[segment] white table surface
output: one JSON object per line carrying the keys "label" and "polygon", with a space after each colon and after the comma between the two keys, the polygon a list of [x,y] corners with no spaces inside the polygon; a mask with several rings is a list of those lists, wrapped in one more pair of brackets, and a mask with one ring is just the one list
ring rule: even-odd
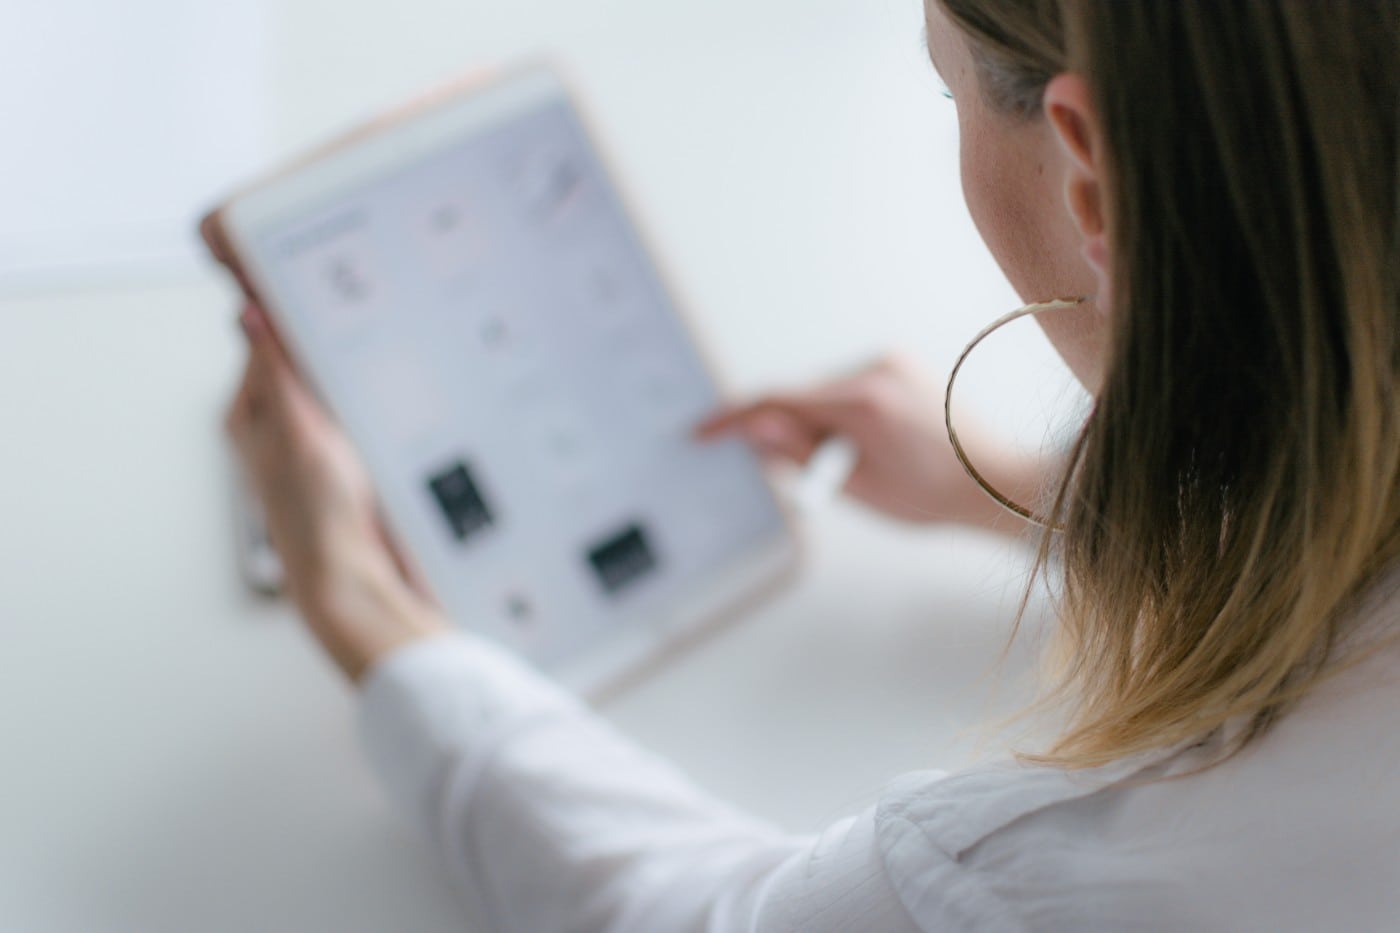
{"label": "white table surface", "polygon": [[[452,894],[425,846],[380,796],[355,748],[349,695],[284,607],[245,594],[233,571],[227,465],[217,422],[241,358],[228,286],[213,272],[185,281],[0,298],[0,929],[11,930],[459,930]],[[569,61],[732,383],[746,391],[854,364],[883,347],[903,346],[943,371],[971,333],[1014,301],[977,239],[958,194],[953,116],[922,57],[918,0],[713,0],[703,3],[424,0],[288,0],[273,17],[277,150],[284,153],[464,66],[549,48]],[[966,531],[898,529],[841,506],[815,517],[807,531],[811,557],[799,585],[610,703],[604,712],[641,741],[676,760],[712,790],[798,831],[813,829],[868,802],[886,780],[907,769],[956,766],[974,753],[977,723],[1014,709],[1024,692],[1025,655],[1013,653],[1001,688],[994,674],[1020,584],[1021,552],[1012,544]],[[993,390],[1009,398],[1034,389],[1038,366],[1010,364]]]}

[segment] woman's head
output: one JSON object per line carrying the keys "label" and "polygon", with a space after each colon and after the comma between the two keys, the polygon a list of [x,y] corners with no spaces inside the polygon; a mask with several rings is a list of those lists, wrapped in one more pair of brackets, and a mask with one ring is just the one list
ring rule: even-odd
{"label": "woman's head", "polygon": [[[1065,60],[1056,4],[1009,1],[970,5],[968,13],[986,36],[1006,34],[992,30],[1013,29],[1019,57],[985,39],[974,45],[968,41],[967,27],[955,22],[937,0],[928,0],[928,42],[931,56],[957,104],[964,195],[975,224],[1012,285],[1027,303],[1063,296],[1102,295],[1106,285],[1085,255],[1085,239],[1078,225],[1095,218],[1077,218],[1067,208],[1067,174],[1074,165],[1060,135],[1062,129],[1044,117],[1043,102],[1049,83],[1064,71]],[[1096,386],[1101,367],[1103,324],[1097,301],[1076,310],[1040,317],[1041,326],[1082,383]],[[1068,89],[1076,94],[1074,116],[1087,106],[1081,83]]]}
{"label": "woman's head", "polygon": [[1095,290],[1100,305],[1060,334],[1047,316],[1046,329],[1096,395],[1096,406],[1072,453],[1065,484],[1048,508],[1065,530],[1053,544],[1062,558],[1070,682],[1079,699],[1075,726],[1059,749],[1063,761],[1085,763],[1173,740],[1245,713],[1261,728],[1311,682],[1339,635],[1349,599],[1400,553],[1400,65],[1400,3],[1382,0],[1327,4],[1299,0],[929,0],[930,44],[959,105],[964,138],[964,186],[979,229],[1027,300]]}

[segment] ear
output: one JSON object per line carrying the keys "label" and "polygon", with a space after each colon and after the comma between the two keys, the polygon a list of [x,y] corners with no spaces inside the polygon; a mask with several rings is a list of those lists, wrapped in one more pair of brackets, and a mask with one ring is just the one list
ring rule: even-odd
{"label": "ear", "polygon": [[1068,168],[1065,185],[1067,207],[1083,239],[1083,254],[1104,282],[1108,272],[1107,218],[1105,212],[1103,161],[1104,145],[1100,126],[1087,82],[1077,74],[1066,73],[1055,76],[1047,85],[1043,97],[1043,111],[1066,159]]}

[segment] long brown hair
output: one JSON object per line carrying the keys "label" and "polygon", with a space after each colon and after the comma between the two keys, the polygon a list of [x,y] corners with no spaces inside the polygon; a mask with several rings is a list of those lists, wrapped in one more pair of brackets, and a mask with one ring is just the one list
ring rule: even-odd
{"label": "long brown hair", "polygon": [[1070,701],[1070,728],[1041,760],[1076,768],[1192,738],[1243,715],[1249,721],[1239,747],[1258,736],[1326,673],[1360,593],[1400,556],[1400,56],[1400,4],[1393,0],[938,0],[970,41],[985,96],[1002,111],[1038,120],[1044,84],[1056,73],[1073,70],[1088,81],[1104,134],[1115,304],[1104,380],[1059,487],[1045,504],[1062,531],[1043,540],[1039,568],[1059,567],[1063,669],[1059,697]]}

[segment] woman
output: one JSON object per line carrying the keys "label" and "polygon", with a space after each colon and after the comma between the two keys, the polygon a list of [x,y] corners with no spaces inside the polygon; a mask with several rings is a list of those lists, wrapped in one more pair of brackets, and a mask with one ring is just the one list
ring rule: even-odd
{"label": "woman", "polygon": [[[360,690],[366,741],[387,782],[428,824],[480,930],[1393,929],[1400,913],[1400,605],[1393,566],[1400,555],[1400,153],[1400,5],[1392,0],[928,0],[930,53],[959,110],[965,195],[983,237],[1024,299],[1092,295],[1037,318],[1096,402],[1060,476],[1044,488],[1042,565],[1060,580],[1060,686],[1067,731],[1044,753],[947,777],[913,774],[891,785],[877,806],[810,838],[790,838],[717,804],[517,663],[448,627],[405,580],[378,530],[369,488],[344,442],[298,384],[256,311],[244,316],[253,351],[230,425],[267,505],[295,599],[312,630]],[[717,419],[710,432],[739,431],[796,460],[832,430],[855,436],[864,456],[851,490],[887,512],[982,520],[946,446],[933,445],[936,404],[897,366],[808,393],[765,400]],[[981,471],[1007,491],[1028,480],[1009,460]]]}

